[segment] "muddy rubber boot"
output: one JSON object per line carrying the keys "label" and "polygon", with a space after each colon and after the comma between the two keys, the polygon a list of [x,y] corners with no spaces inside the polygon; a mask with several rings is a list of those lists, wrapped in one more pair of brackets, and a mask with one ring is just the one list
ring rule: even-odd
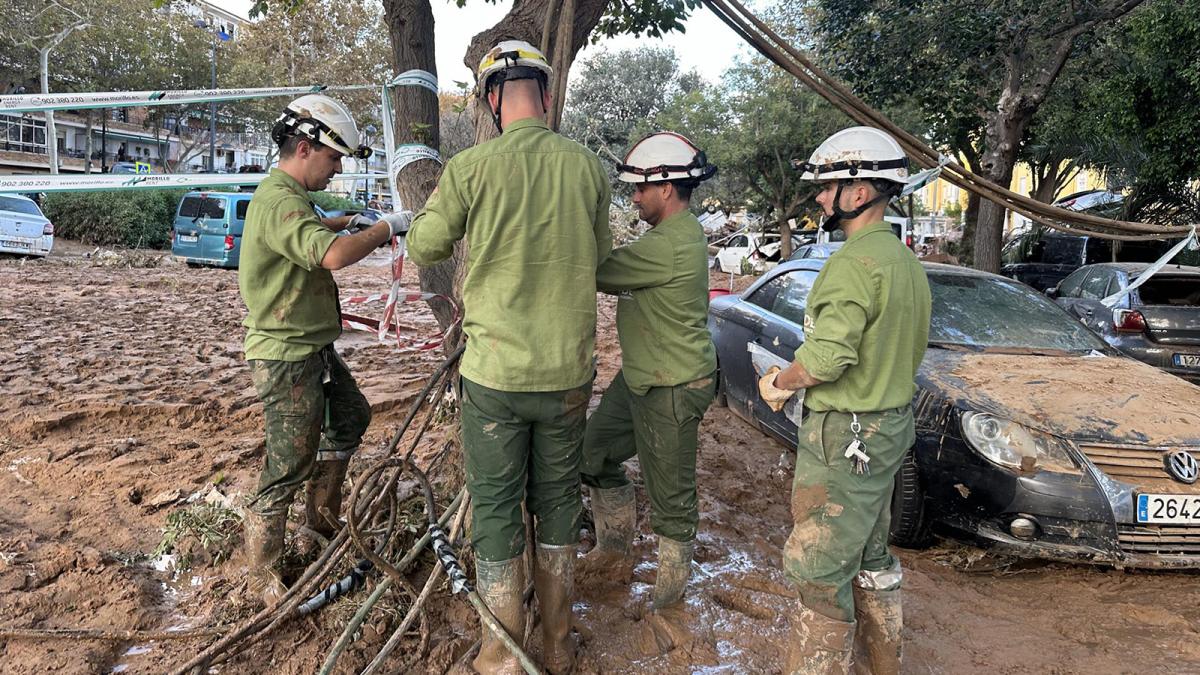
{"label": "muddy rubber boot", "polygon": [[854,643],[855,623],[836,620],[825,616],[799,603],[792,618],[785,673],[792,675],[847,675],[850,671],[850,666]]}
{"label": "muddy rubber boot", "polygon": [[249,588],[252,593],[259,594],[268,607],[276,604],[286,591],[279,572],[279,562],[283,552],[286,527],[287,512],[268,515],[263,515],[246,508],[243,520],[245,543],[249,567]]}
{"label": "muddy rubber boot", "polygon": [[[342,485],[344,481],[349,460],[316,461],[313,473],[305,485],[305,527],[327,540],[332,538],[341,527],[340,518],[342,499]],[[321,512],[322,508],[327,509],[330,517],[325,517]]]}
{"label": "muddy rubber boot", "polygon": [[653,593],[653,609],[662,609],[674,605],[682,600],[690,574],[694,550],[694,541],[680,542],[660,535],[658,550],[658,571]]}
{"label": "muddy rubber boot", "polygon": [[899,675],[902,653],[901,633],[903,624],[900,588],[883,591],[865,589],[855,586],[853,592],[856,619],[858,624],[855,649],[855,672],[872,675]]}
{"label": "muddy rubber boot", "polygon": [[[476,585],[479,596],[518,645],[522,643],[525,617],[523,598],[525,583],[522,556],[517,557],[505,561],[493,562],[476,560]],[[525,673],[517,658],[509,651],[500,638],[484,625],[482,631],[480,651],[472,664],[475,670],[483,675],[517,675]]]}
{"label": "muddy rubber boot", "polygon": [[591,553],[606,554],[611,556],[630,557],[632,542],[636,525],[636,502],[634,485],[630,483],[616,488],[590,488],[591,502],[596,535],[596,546]]}
{"label": "muddy rubber boot", "polygon": [[574,666],[577,644],[572,628],[572,600],[574,593],[574,568],[577,546],[537,544],[534,576],[534,584],[540,610],[543,645],[543,666],[552,675],[563,675],[571,672]]}

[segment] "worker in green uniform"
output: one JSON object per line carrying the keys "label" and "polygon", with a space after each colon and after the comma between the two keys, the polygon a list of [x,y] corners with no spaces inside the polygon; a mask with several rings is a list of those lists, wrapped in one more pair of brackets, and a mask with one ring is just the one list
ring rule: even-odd
{"label": "worker in green uniform", "polygon": [[604,292],[618,295],[617,322],[623,364],[588,422],[584,446],[583,483],[589,486],[598,542],[588,561],[603,566],[628,564],[636,520],[634,488],[621,464],[636,454],[651,507],[651,528],[658,536],[658,569],[652,605],[659,610],[681,601],[690,571],[699,517],[696,482],[696,460],[699,422],[715,394],[715,351],[707,325],[708,278],[707,244],[703,228],[687,208],[693,189],[717,172],[701,150],[681,135],[664,132],[649,135],[635,144],[619,167],[618,179],[635,185],[633,202],[652,229],[630,245],[616,249],[597,271],[597,287]]}
{"label": "worker in green uniform", "polygon": [[[305,95],[289,104],[273,127],[272,138],[280,147],[280,163],[258,187],[247,209],[238,277],[241,295],[248,310],[244,348],[255,390],[265,406],[265,461],[257,489],[244,514],[245,542],[251,569],[251,588],[271,604],[285,591],[279,572],[288,511],[298,488],[306,482],[305,521],[307,531],[327,540],[340,526],[341,489],[349,461],[369,423],[371,409],[333,345],[341,330],[338,292],[331,272],[360,260],[407,227],[411,214],[391,214],[373,225],[361,216],[318,219],[309,192],[323,190],[340,170],[344,156],[365,157],[371,150],[359,144],[358,130],[345,106],[325,95]],[[337,236],[337,230],[360,230],[349,236]]]}
{"label": "worker in green uniform", "polygon": [[[931,300],[926,274],[913,253],[896,237],[883,217],[887,202],[901,190],[908,176],[907,159],[900,145],[887,133],[870,127],[853,127],[832,135],[802,164],[803,178],[822,184],[817,199],[828,217],[845,231],[846,242],[824,265],[809,294],[803,324],[805,338],[788,369],[773,368],[759,381],[760,395],[776,410],[797,390],[806,388],[804,417],[800,426],[792,501],[794,528],[784,548],[784,571],[798,587],[800,598],[792,629],[785,672],[806,674],[847,673],[853,653],[861,653],[869,672],[886,675],[899,673],[901,656],[901,565],[887,548],[893,480],[903,458],[915,440],[911,404],[915,389],[914,378],[927,345]],[[860,649],[854,650],[856,631]]]}
{"label": "worker in green uniform", "polygon": [[[471,528],[479,595],[511,635],[520,640],[524,624],[522,552],[525,548],[522,501],[535,519],[537,545],[533,575],[541,616],[543,665],[554,674],[572,669],[576,645],[571,630],[571,601],[581,510],[579,463],[594,367],[596,268],[611,252],[609,180],[594,153],[550,130],[543,118],[552,105],[546,87],[551,70],[542,53],[524,41],[506,40],[484,55],[478,71],[478,86],[503,134],[458,154],[447,163],[436,190],[414,221],[407,240],[409,257],[420,266],[448,259],[457,240],[465,238],[469,249],[462,293],[466,350],[462,359],[462,428],[467,486],[473,505]],[[520,672],[520,667],[498,638],[485,628],[474,667],[482,674]]]}

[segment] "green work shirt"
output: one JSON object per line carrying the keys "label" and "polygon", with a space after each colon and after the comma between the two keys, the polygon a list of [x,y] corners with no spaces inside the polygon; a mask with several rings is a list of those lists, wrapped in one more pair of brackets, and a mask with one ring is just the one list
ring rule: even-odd
{"label": "green work shirt", "polygon": [[559,391],[579,387],[593,378],[596,313],[596,267],[612,250],[608,221],[610,193],[608,179],[597,158],[584,147],[553,132],[538,118],[526,118],[509,123],[500,137],[461,152],[448,160],[436,190],[414,219],[407,237],[408,256],[418,265],[427,266],[449,258],[455,242],[465,236],[468,247],[463,293],[463,329],[469,341],[461,365],[461,374],[473,382],[495,390],[515,392]]}
{"label": "green work shirt", "polygon": [[317,217],[307,191],[291,176],[276,168],[259,185],[248,207],[242,236],[238,278],[240,292],[248,310],[244,325],[248,328],[244,344],[245,358],[287,361],[300,361],[334,341],[341,331],[337,289],[331,272],[319,266],[321,261],[336,237]]}
{"label": "green work shirt", "polygon": [[690,212],[684,210],[669,217],[630,245],[616,249],[597,271],[597,287],[604,292],[619,295],[617,314],[618,333],[622,351],[622,373],[630,391],[644,396],[651,387],[672,386],[689,382],[711,374],[716,368],[715,350],[707,326],[708,284],[707,263],[707,244],[701,224]]}
{"label": "green work shirt", "polygon": [[808,389],[803,403],[810,409],[818,411],[871,412],[901,407],[910,403],[915,391],[914,378],[927,346],[932,300],[925,271],[915,256],[893,233],[889,224],[882,222],[864,227],[850,236],[844,245],[829,258],[812,286],[804,317],[805,341],[794,354],[810,375],[823,382]]}

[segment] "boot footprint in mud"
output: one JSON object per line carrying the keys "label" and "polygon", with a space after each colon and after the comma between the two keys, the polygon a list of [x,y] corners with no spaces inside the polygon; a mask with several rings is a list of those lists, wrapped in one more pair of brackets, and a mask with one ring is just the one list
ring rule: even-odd
{"label": "boot footprint in mud", "polygon": [[647,612],[642,618],[641,627],[637,640],[637,646],[644,656],[650,657],[668,654],[699,664],[715,658],[715,640],[708,627],[693,624],[695,618],[686,603],[680,603],[674,606]]}

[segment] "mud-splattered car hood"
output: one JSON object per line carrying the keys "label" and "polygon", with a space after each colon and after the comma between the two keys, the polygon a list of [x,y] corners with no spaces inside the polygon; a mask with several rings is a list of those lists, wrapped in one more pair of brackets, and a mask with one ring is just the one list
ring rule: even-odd
{"label": "mud-splattered car hood", "polygon": [[1077,440],[1146,445],[1200,445],[1200,388],[1136,360],[1114,356],[1055,356],[959,351],[930,347],[917,377],[922,388],[938,392],[959,408],[990,412],[1044,432]]}

